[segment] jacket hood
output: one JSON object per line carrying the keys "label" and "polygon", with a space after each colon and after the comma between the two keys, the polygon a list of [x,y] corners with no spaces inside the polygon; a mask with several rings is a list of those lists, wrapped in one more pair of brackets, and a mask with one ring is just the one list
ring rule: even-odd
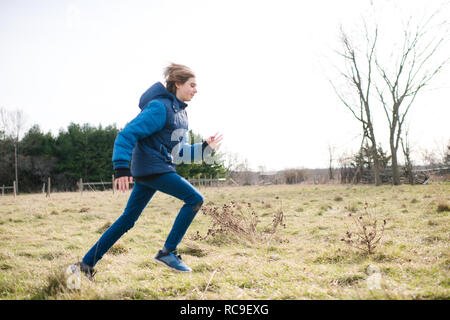
{"label": "jacket hood", "polygon": [[159,98],[166,98],[171,99],[174,103],[175,101],[177,102],[179,107],[183,109],[187,106],[187,104],[180,100],[173,94],[166,89],[164,85],[160,82],[158,82],[154,84],[144,92],[140,98],[139,103],[139,107],[141,110],[152,100]]}

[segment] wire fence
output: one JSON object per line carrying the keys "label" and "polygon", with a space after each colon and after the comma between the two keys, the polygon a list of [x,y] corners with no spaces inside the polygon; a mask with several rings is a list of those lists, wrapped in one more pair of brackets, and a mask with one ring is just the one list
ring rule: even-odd
{"label": "wire fence", "polygon": [[3,185],[0,187],[2,196],[4,196],[5,195],[5,191],[9,190],[13,190],[14,195],[16,195],[16,192],[15,181],[13,186],[7,186]]}
{"label": "wire fence", "polygon": [[[241,185],[243,182],[237,179],[238,183],[230,177],[224,178],[217,178],[202,176],[197,177],[199,178],[190,178],[186,179],[194,186],[199,187],[218,187],[230,185]],[[84,191],[93,191],[91,192],[111,190],[113,194],[117,191],[114,182],[114,176],[113,174],[110,181],[102,181],[86,182],[81,179],[77,182],[77,186],[78,190],[82,195]],[[428,169],[424,169],[414,170],[414,174],[418,177],[414,182],[416,184],[423,184],[427,183],[430,177],[429,175],[433,173],[441,175],[450,175],[450,167],[443,167]],[[16,199],[17,191],[16,182],[14,181],[12,186],[1,185],[0,188],[2,197],[3,196],[11,191]],[[51,178],[48,177],[47,182],[42,184],[42,193],[47,197],[51,197]],[[270,181],[263,184],[272,184]],[[388,176],[386,181],[390,180],[390,176]],[[133,185],[134,181],[129,184]]]}
{"label": "wire fence", "polygon": [[[90,182],[86,182],[81,179],[80,178],[77,184],[79,193],[82,194],[85,190],[94,192],[99,191],[105,191],[111,189],[113,194],[117,191],[115,187],[114,180],[114,175],[112,175],[111,181]],[[204,177],[187,179],[193,186],[202,187],[220,187],[225,185],[229,182],[227,178],[214,178],[213,179],[211,175],[209,178]],[[134,184],[134,181],[129,184]]]}

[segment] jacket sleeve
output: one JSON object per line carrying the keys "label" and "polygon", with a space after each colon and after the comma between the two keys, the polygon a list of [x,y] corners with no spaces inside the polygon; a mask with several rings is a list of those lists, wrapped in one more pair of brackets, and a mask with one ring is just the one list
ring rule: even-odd
{"label": "jacket sleeve", "polygon": [[189,133],[187,130],[182,141],[180,150],[179,155],[184,161],[190,154],[190,161],[191,163],[198,162],[202,161],[203,157],[203,154],[205,150],[208,145],[206,141],[201,142],[193,144],[190,144],[190,140]]}
{"label": "jacket sleeve", "polygon": [[151,135],[155,132],[159,131],[164,127],[166,120],[166,109],[163,103],[154,99],[130,122],[120,131],[115,140],[112,159],[116,177],[125,176],[131,176],[129,165],[133,149],[137,143],[137,141]]}

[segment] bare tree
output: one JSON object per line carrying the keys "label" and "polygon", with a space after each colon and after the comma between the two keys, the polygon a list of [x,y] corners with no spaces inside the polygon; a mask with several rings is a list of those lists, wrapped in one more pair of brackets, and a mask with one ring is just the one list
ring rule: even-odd
{"label": "bare tree", "polygon": [[439,163],[440,165],[440,160],[438,154],[439,153],[435,151],[437,150],[427,149],[423,149],[421,152],[421,158],[424,165],[431,169],[434,168],[438,167]]}
{"label": "bare tree", "polygon": [[334,160],[335,148],[336,150],[335,146],[333,146],[329,144],[328,146],[329,160],[329,180],[334,180],[333,163],[335,159]]}
{"label": "bare tree", "polygon": [[2,127],[2,131],[5,136],[13,137],[14,141],[14,146],[15,168],[15,172],[16,192],[18,192],[18,144],[20,135],[24,129],[25,123],[25,117],[23,111],[19,109],[13,111],[9,111],[2,107],[0,110],[0,124]]}
{"label": "bare tree", "polygon": [[405,140],[402,139],[404,138],[400,138],[403,153],[405,160],[405,168],[407,177],[410,184],[414,184],[413,164],[411,160],[411,149],[408,137],[409,134],[408,129],[405,133]]}
{"label": "bare tree", "polygon": [[[383,61],[382,56],[389,52],[386,45],[382,46],[378,40],[391,38],[392,35],[380,37],[379,30],[383,27],[375,22],[368,28],[367,19],[363,19],[363,27],[359,35],[365,39],[364,45],[357,44],[355,40],[351,39],[341,27],[341,42],[343,46],[343,51],[337,53],[345,60],[345,71],[340,70],[340,74],[346,81],[347,89],[351,90],[350,94],[345,94],[343,89],[339,90],[332,84],[339,98],[352,113],[355,118],[362,123],[363,131],[363,136],[368,138],[374,162],[375,182],[378,186],[381,182],[379,178],[380,164],[380,158],[377,152],[373,121],[371,115],[381,103],[389,124],[389,139],[393,176],[392,181],[394,185],[400,184],[400,178],[397,153],[405,119],[418,94],[450,62],[450,57],[447,53],[445,58],[433,59],[449,41],[448,32],[449,25],[448,21],[440,22],[437,16],[438,11],[413,26],[413,17],[410,18],[400,31],[402,35],[401,40],[392,47],[392,51]],[[394,34],[395,28],[388,31]]]}
{"label": "bare tree", "polygon": [[259,165],[258,168],[258,172],[263,173],[266,171],[266,167],[263,165]]}
{"label": "bare tree", "polygon": [[421,148],[420,153],[421,161],[424,165],[430,169],[435,169],[440,167],[444,167],[449,164],[450,156],[450,139],[446,141],[443,139],[437,140],[436,138],[434,141],[434,146],[431,144],[428,145],[428,147]]}
{"label": "bare tree", "polygon": [[379,158],[377,152],[377,145],[374,128],[373,119],[371,112],[371,95],[373,71],[375,67],[375,51],[378,35],[376,30],[373,38],[369,38],[368,32],[366,32],[366,42],[367,48],[366,52],[360,52],[355,46],[341,26],[340,39],[343,47],[341,52],[336,52],[344,59],[345,65],[345,70],[340,70],[340,74],[345,81],[347,86],[354,91],[345,94],[344,90],[339,90],[334,83],[330,81],[337,95],[341,101],[361,124],[363,132],[363,140],[367,137],[370,142],[370,148],[374,164],[374,168],[375,185],[381,185]]}
{"label": "bare tree", "polygon": [[447,145],[447,149],[445,155],[444,162],[446,165],[450,165],[450,138]]}
{"label": "bare tree", "polygon": [[449,161],[450,139],[446,141],[446,140],[442,138],[440,141],[435,141],[436,149],[436,151],[438,155],[440,164],[443,166],[447,165]]}
{"label": "bare tree", "polygon": [[[411,18],[407,23],[403,32],[403,42],[396,65],[392,65],[392,59],[382,63],[377,55],[375,61],[377,69],[383,80],[376,84],[376,91],[383,107],[389,124],[389,141],[392,159],[393,184],[396,185],[400,184],[400,179],[397,154],[398,149],[406,116],[418,94],[444,67],[449,61],[450,55],[436,62],[432,61],[433,56],[439,51],[445,42],[448,34],[443,35],[432,28],[431,25],[436,16],[436,11],[423,23],[418,24],[416,27],[412,27]],[[440,28],[445,28],[447,23],[443,23]],[[433,35],[429,34],[433,31]]]}
{"label": "bare tree", "polygon": [[225,163],[224,165],[227,172],[236,171],[241,165],[241,159],[238,153],[227,152],[226,154],[226,158]]}

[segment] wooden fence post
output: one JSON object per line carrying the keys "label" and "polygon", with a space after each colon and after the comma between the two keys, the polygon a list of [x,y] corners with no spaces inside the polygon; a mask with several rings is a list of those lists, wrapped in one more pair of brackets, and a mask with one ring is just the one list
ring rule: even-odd
{"label": "wooden fence post", "polygon": [[47,188],[47,192],[46,197],[50,197],[51,185],[51,179],[52,178],[48,177]]}
{"label": "wooden fence post", "polygon": [[14,196],[14,200],[16,197],[16,181],[13,181],[13,186]]}
{"label": "wooden fence post", "polygon": [[2,196],[4,196],[4,193],[5,185],[3,185],[2,190]]}
{"label": "wooden fence post", "polygon": [[81,196],[83,192],[83,182],[82,178],[80,178],[79,183],[79,189]]}
{"label": "wooden fence post", "polygon": [[42,190],[42,194],[45,194],[45,181],[43,184]]}

